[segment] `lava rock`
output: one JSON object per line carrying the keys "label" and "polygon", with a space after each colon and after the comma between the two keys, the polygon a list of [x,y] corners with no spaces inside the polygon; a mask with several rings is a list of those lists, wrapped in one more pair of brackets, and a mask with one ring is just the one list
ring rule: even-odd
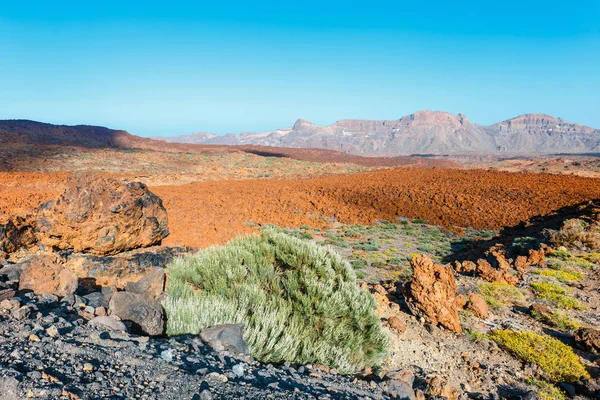
{"label": "lava rock", "polygon": [[83,174],[78,176],[70,176],[67,180],[65,190],[59,199],[44,204],[39,209],[37,221],[38,236],[42,244],[62,250],[71,249],[77,252],[84,252],[101,255],[114,254],[136,248],[159,244],[169,233],[168,229],[167,214],[160,198],[148,190],[145,184],[138,182],[123,183],[118,180],[92,174]]}

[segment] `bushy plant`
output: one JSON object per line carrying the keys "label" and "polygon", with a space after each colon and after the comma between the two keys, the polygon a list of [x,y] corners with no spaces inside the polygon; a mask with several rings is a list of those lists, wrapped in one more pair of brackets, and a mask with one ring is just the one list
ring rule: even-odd
{"label": "bushy plant", "polygon": [[584,366],[571,348],[560,341],[546,335],[542,335],[531,332],[517,332],[509,330],[498,330],[492,332],[491,338],[501,346],[512,353],[520,359],[526,362],[530,362],[539,366],[545,373],[548,379],[553,382],[573,382],[582,377],[590,377]]}
{"label": "bushy plant", "polygon": [[584,309],[583,304],[576,299],[568,295],[568,290],[557,284],[546,282],[532,282],[530,285],[534,290],[536,298],[545,299],[549,301],[558,307],[565,309]]}
{"label": "bushy plant", "polygon": [[548,231],[551,243],[557,246],[564,246],[568,248],[586,249],[593,250],[600,249],[600,227],[596,225],[589,226],[591,225],[589,223],[581,219],[569,219],[564,222],[560,230],[552,230]]}
{"label": "bushy plant", "polygon": [[389,338],[383,331],[376,313],[376,302],[368,292],[358,288],[354,270],[332,249],[270,230],[264,230],[260,236],[248,236],[234,239],[225,246],[212,247],[176,260],[168,268],[167,298],[164,304],[167,315],[167,331],[168,335],[196,334],[205,327],[227,323],[244,323],[244,335],[253,356],[262,362],[280,362],[286,360],[299,363],[320,363],[336,368],[342,373],[350,373],[379,364],[389,352]]}
{"label": "bushy plant", "polygon": [[525,298],[519,289],[507,283],[501,282],[497,283],[486,283],[479,286],[479,290],[482,296],[493,310],[497,311],[502,310],[509,305],[519,305],[524,303]]}

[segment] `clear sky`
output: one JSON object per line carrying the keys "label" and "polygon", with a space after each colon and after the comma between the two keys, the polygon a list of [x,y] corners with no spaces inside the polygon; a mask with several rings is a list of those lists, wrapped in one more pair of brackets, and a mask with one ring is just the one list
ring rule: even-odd
{"label": "clear sky", "polygon": [[600,0],[589,0],[419,1],[276,1],[146,2],[124,1],[0,1],[0,119],[24,118],[54,123],[99,125],[124,129],[141,136],[174,135],[204,131],[219,133],[247,131],[258,132],[291,126],[298,117],[326,125],[345,118],[376,119],[396,119],[421,109],[440,110],[465,114],[476,123],[489,124],[526,113],[539,112],[600,128]]}

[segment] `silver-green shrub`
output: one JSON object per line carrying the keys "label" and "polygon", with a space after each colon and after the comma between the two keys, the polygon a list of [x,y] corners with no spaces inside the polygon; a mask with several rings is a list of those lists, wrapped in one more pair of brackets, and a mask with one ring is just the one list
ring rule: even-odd
{"label": "silver-green shrub", "polygon": [[167,315],[167,334],[196,334],[203,328],[222,323],[244,323],[244,335],[253,356],[263,362],[291,361],[298,363],[319,363],[333,367],[342,373],[351,373],[379,364],[389,353],[389,338],[382,329],[375,313],[376,303],[370,294],[356,286],[354,270],[332,249],[267,229],[259,236],[244,236],[233,240],[225,246],[211,247],[194,254],[177,259],[168,268],[167,298],[164,304]]}

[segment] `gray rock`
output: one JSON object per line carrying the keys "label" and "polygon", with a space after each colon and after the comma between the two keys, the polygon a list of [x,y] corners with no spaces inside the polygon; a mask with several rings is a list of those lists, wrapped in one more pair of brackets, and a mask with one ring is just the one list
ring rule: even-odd
{"label": "gray rock", "polygon": [[149,299],[142,295],[134,293],[122,292],[117,292],[112,297],[109,304],[109,309],[112,314],[116,315],[124,321],[129,321],[133,324],[134,330],[140,330],[145,333],[153,336],[162,334],[164,330],[164,322],[162,306],[158,303]]}
{"label": "gray rock", "polygon": [[19,384],[18,380],[13,377],[5,377],[0,379],[0,400],[15,400],[23,398],[19,394],[18,384]]}
{"label": "gray rock", "polygon": [[126,331],[127,329],[124,323],[113,318],[108,316],[98,316],[93,318],[93,319],[89,321],[89,325],[95,327],[108,328],[109,330],[122,331]]}
{"label": "gray rock", "polygon": [[412,387],[407,382],[392,380],[388,382],[386,386],[385,391],[390,397],[398,399],[407,400],[416,400],[417,398],[415,393]]}
{"label": "gray rock", "polygon": [[18,309],[14,311],[13,312],[12,314],[15,319],[20,320],[25,319],[29,317],[31,313],[31,309],[27,306],[23,306]]}
{"label": "gray rock", "polygon": [[242,377],[244,374],[244,368],[242,364],[237,364],[232,367],[232,369],[233,373],[238,377]]}
{"label": "gray rock", "polygon": [[173,353],[172,349],[169,349],[162,351],[160,355],[162,359],[166,361],[167,362],[171,362],[173,359]]}
{"label": "gray rock", "polygon": [[109,305],[103,294],[100,292],[93,292],[83,296],[86,300],[87,302],[86,304],[91,307],[95,308],[102,307],[108,308]]}
{"label": "gray rock", "polygon": [[218,351],[226,350],[236,353],[249,354],[249,349],[243,337],[243,324],[224,324],[203,329],[200,333],[200,338],[208,345]]}

